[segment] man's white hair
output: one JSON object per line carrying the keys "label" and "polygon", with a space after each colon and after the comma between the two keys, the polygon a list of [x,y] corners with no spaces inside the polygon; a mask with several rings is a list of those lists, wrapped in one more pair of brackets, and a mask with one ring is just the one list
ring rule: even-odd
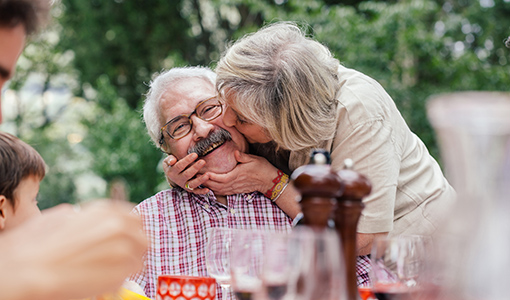
{"label": "man's white hair", "polygon": [[212,86],[215,86],[216,75],[210,68],[198,66],[196,67],[185,67],[173,68],[159,73],[151,82],[149,86],[149,90],[146,95],[143,108],[143,117],[148,133],[156,147],[161,148],[167,152],[166,144],[160,145],[161,132],[160,130],[164,121],[160,109],[160,100],[164,93],[171,91],[174,86],[174,83],[182,79],[189,78],[200,78],[210,82]]}

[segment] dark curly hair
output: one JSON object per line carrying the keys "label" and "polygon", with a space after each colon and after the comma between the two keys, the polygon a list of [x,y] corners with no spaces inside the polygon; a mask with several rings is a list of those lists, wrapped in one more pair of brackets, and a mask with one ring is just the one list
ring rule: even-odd
{"label": "dark curly hair", "polygon": [[0,0],[0,27],[14,27],[21,24],[24,26],[27,34],[31,34],[35,32],[40,28],[45,25],[48,19],[51,2],[50,0]]}

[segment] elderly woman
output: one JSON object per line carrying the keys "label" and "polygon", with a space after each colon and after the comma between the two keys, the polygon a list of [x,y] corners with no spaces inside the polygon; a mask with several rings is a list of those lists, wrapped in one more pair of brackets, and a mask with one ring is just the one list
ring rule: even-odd
{"label": "elderly woman", "polygon": [[[342,66],[321,43],[305,36],[302,30],[292,23],[283,22],[270,25],[237,41],[224,54],[217,66],[217,86],[220,96],[226,104],[223,122],[228,126],[233,126],[243,134],[252,145],[251,153],[263,156],[276,167],[270,166],[264,159],[251,155],[239,155],[239,165],[227,175],[207,174],[203,177],[194,177],[193,170],[200,167],[200,160],[195,162],[196,156],[190,156],[178,162],[172,157],[168,158],[167,176],[176,182],[186,183],[190,189],[202,185],[221,193],[241,192],[245,188],[254,188],[262,193],[271,192],[278,178],[276,166],[286,175],[307,162],[312,148],[325,148],[331,152],[332,167],[337,170],[342,169],[344,160],[349,158],[354,161],[356,170],[368,177],[372,183],[372,194],[364,199],[365,207],[359,222],[357,244],[359,256],[370,253],[372,242],[377,235],[421,234],[430,236],[454,200],[455,192],[443,175],[439,165],[429,153],[423,142],[410,130],[391,97],[386,92],[375,80],[357,71]],[[277,192],[279,204],[291,205],[297,192],[291,187]]]}

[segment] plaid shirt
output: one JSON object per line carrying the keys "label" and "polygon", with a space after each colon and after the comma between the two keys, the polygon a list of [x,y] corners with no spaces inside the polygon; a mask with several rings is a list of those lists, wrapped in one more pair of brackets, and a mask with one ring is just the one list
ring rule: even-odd
{"label": "plaid shirt", "polygon": [[[227,197],[228,206],[217,202],[214,194],[198,195],[190,193],[178,188],[163,191],[144,201],[135,207],[134,212],[142,217],[144,230],[148,237],[150,246],[145,258],[145,266],[143,270],[129,278],[141,286],[149,298],[156,299],[157,276],[164,274],[181,275],[208,276],[205,264],[205,249],[208,229],[214,227],[226,227],[242,229],[261,229],[269,231],[290,232],[291,228],[291,220],[274,204],[260,193],[240,194]],[[357,260],[357,282],[359,286],[369,284],[369,278],[370,262],[368,256],[360,256]],[[217,287],[217,299],[221,299],[221,289]],[[234,298],[231,294],[230,299]]]}
{"label": "plaid shirt", "polygon": [[[208,276],[205,263],[205,247],[207,240],[208,229],[214,227],[225,227],[243,229],[262,229],[267,231],[290,232],[291,228],[291,219],[273,203],[259,192],[227,196],[228,205],[224,205],[218,202],[213,194],[201,195],[192,194],[180,188],[165,190],[142,202],[133,211],[142,217],[144,230],[147,235],[150,246],[145,258],[145,266],[141,272],[133,275],[130,279],[138,283],[144,290],[148,297],[156,299],[157,276],[164,274],[181,275]],[[217,288],[217,299],[221,299],[221,289]],[[230,299],[234,299],[232,294]]]}
{"label": "plaid shirt", "polygon": [[372,285],[370,280],[369,275],[371,268],[370,258],[367,254],[362,256],[358,256],[357,259],[356,270],[357,280],[357,284],[359,287],[364,286],[368,286]]}

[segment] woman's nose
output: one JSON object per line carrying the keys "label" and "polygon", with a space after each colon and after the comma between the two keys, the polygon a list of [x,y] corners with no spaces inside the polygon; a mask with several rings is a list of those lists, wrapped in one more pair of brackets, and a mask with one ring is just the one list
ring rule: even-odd
{"label": "woman's nose", "polygon": [[227,126],[229,127],[233,127],[236,124],[237,118],[236,114],[232,111],[229,106],[225,106],[223,119],[223,123]]}

